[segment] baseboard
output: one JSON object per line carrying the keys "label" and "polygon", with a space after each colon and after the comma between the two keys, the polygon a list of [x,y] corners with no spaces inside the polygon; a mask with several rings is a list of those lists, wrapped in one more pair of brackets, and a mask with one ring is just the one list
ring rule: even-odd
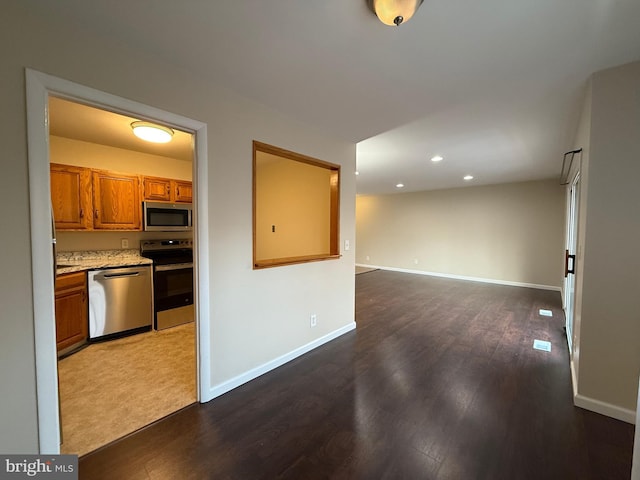
{"label": "baseboard", "polygon": [[559,286],[544,285],[538,284],[491,279],[479,277],[475,277],[441,273],[418,270],[390,267],[362,264],[355,264],[357,266],[397,272],[423,275],[453,279],[470,281],[493,284],[531,288],[546,290],[558,291],[561,292],[561,287]]}
{"label": "baseboard", "polygon": [[200,400],[203,402],[209,401],[234,389],[266,373],[273,370],[298,357],[355,329],[356,323],[352,322],[315,340],[248,371],[222,383],[214,386],[210,389],[208,398]]}
{"label": "baseboard", "polygon": [[616,419],[632,424],[635,424],[636,418],[636,412],[632,410],[627,409],[611,404],[578,394],[574,394],[574,405],[578,407]]}
{"label": "baseboard", "polygon": [[578,393],[578,383],[573,358],[570,362],[570,366],[574,403],[575,406],[632,424],[635,424],[636,420],[636,412],[588,397],[582,395]]}

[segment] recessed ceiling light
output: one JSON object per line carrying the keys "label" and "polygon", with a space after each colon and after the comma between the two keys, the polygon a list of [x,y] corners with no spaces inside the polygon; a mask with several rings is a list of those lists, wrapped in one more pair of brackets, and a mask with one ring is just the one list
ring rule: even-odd
{"label": "recessed ceiling light", "polygon": [[436,155],[431,158],[432,163],[433,162],[439,162],[443,160],[443,157],[439,155]]}
{"label": "recessed ceiling light", "polygon": [[472,180],[474,177],[471,175],[467,175],[462,178],[466,181]]}
{"label": "recessed ceiling light", "polygon": [[399,188],[403,188],[404,186],[404,184],[400,183],[396,184],[396,187]]}
{"label": "recessed ceiling light", "polygon": [[155,143],[166,143],[172,140],[174,132],[172,129],[163,126],[157,125],[147,122],[136,121],[136,122],[131,123],[131,127],[135,135],[143,140]]}

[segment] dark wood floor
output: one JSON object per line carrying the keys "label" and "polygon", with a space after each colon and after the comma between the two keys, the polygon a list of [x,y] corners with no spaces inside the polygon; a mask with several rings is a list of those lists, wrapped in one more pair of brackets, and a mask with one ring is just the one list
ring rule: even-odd
{"label": "dark wood floor", "polygon": [[[204,405],[194,405],[146,429],[80,460],[80,479],[480,479],[629,479],[634,426],[573,407],[568,357],[559,292],[484,284],[381,271],[356,276],[356,330],[262,377]],[[534,338],[552,342],[552,353],[532,349]],[[539,308],[553,310],[553,318],[538,316]]]}

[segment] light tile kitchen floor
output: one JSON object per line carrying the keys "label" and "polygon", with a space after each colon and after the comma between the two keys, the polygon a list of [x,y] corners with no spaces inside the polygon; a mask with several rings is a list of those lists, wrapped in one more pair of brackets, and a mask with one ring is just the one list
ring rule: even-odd
{"label": "light tile kitchen floor", "polygon": [[157,332],[153,331],[119,339],[90,345],[84,349],[58,362],[63,438],[61,452],[83,455],[139,429],[196,401],[195,323],[192,323]]}

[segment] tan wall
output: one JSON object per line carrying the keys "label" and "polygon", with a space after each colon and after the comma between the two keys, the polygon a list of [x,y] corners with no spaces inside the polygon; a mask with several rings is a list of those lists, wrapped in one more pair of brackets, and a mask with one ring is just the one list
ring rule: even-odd
{"label": "tan wall", "polygon": [[357,217],[357,263],[487,279],[560,287],[562,275],[564,190],[555,180],[530,182],[377,196],[358,196],[356,204]]}
{"label": "tan wall", "polygon": [[[325,133],[217,86],[213,82],[161,61],[112,35],[103,37],[85,29],[80,22],[56,24],[32,6],[9,1],[0,17],[0,44],[12,46],[4,50],[0,78],[0,126],[3,136],[0,188],[11,208],[3,210],[2,225],[11,232],[5,235],[1,257],[4,270],[12,274],[3,276],[0,298],[2,309],[0,344],[0,384],[3,388],[0,415],[0,453],[36,452],[38,448],[29,212],[29,192],[25,98],[25,66],[206,123],[208,138],[208,178],[195,179],[209,190],[209,268],[211,275],[209,295],[211,310],[202,314],[211,321],[211,384],[216,386],[351,323],[354,319],[354,251],[344,252],[340,260],[253,271],[252,266],[252,143],[254,139],[343,165],[346,172],[355,170],[355,144],[329,137]],[[345,239],[354,238],[355,178],[342,179],[341,232]],[[318,326],[312,331],[309,327],[309,312],[318,314]]]}
{"label": "tan wall", "polygon": [[[256,260],[323,254],[329,255],[330,245],[330,203],[331,197],[330,180],[331,172],[324,168],[286,159],[258,151],[255,156],[259,171],[256,180],[256,195],[258,200],[256,206]],[[271,232],[274,225],[276,232]]]}
{"label": "tan wall", "polygon": [[581,207],[585,208],[584,273],[581,293],[578,394],[622,409],[635,410],[640,370],[640,297],[638,290],[640,283],[640,253],[637,248],[640,237],[640,196],[638,186],[640,174],[640,105],[639,101],[640,61],[594,74],[592,78],[590,150],[588,158],[588,192]]}
{"label": "tan wall", "polygon": [[93,168],[111,170],[117,172],[171,178],[181,180],[192,180],[192,162],[156,155],[149,154],[55,136],[50,136],[50,162]]}

